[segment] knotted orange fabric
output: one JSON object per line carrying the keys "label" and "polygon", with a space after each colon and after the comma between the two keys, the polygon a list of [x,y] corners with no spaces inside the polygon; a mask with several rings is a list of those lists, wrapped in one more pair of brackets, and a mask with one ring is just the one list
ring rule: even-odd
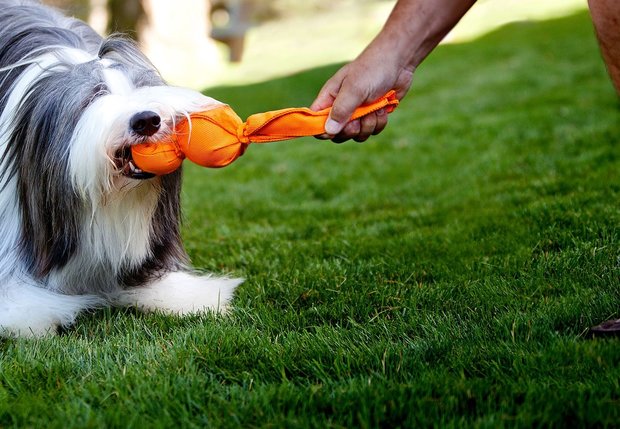
{"label": "knotted orange fabric", "polygon": [[[206,167],[217,168],[227,166],[243,154],[250,143],[261,143],[286,140],[298,137],[318,135],[324,133],[324,126],[331,108],[315,112],[307,108],[290,108],[251,115],[244,123],[228,105],[222,105],[212,109],[191,114],[189,120],[183,120],[175,127],[175,132],[164,141],[136,145],[132,147],[132,155],[134,162],[140,170],[159,175],[168,174],[178,169],[185,157],[196,164]],[[399,103],[393,90],[383,97],[375,102],[356,109],[351,120],[357,119],[384,108],[390,114]]]}

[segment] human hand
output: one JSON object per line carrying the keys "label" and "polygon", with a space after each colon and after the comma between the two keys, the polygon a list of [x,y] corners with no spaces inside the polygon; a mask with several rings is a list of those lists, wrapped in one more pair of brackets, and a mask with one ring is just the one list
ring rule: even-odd
{"label": "human hand", "polygon": [[361,105],[373,102],[390,90],[394,89],[398,100],[403,98],[411,86],[413,74],[413,68],[400,66],[400,59],[394,55],[386,55],[386,51],[377,43],[370,46],[355,60],[341,68],[334,76],[327,81],[310,107],[313,110],[320,110],[329,107],[333,107],[325,126],[325,133],[315,137],[322,139],[330,139],[336,143],[340,143],[350,139],[360,142],[367,140],[371,135],[375,135],[381,132],[387,124],[387,112],[383,109],[353,121],[349,121],[354,110]]}

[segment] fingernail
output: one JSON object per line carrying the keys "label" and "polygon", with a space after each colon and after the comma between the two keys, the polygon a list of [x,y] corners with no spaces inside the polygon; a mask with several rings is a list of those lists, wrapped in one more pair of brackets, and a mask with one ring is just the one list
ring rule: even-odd
{"label": "fingernail", "polygon": [[327,134],[334,135],[338,134],[342,129],[344,127],[339,123],[330,118],[329,117],[325,124],[325,130]]}

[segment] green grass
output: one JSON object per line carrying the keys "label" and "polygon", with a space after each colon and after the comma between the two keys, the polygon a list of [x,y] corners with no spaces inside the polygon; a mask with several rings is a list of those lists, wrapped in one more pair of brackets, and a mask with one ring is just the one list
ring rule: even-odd
{"label": "green grass", "polygon": [[[620,314],[620,160],[618,154],[620,118],[617,99],[606,76],[586,13],[554,21],[510,25],[471,43],[440,47],[417,73],[411,94],[391,116],[389,128],[369,143],[339,145],[308,139],[250,147],[246,155],[224,170],[208,170],[187,166],[184,191],[186,246],[198,268],[244,276],[231,318],[206,316],[181,319],[112,309],[85,316],[61,337],[41,340],[3,340],[0,344],[0,427],[429,427],[613,427],[620,422],[620,343],[616,340],[587,340],[587,327]],[[242,116],[267,109],[308,104],[335,66],[251,86],[211,89],[208,94],[230,102]]]}

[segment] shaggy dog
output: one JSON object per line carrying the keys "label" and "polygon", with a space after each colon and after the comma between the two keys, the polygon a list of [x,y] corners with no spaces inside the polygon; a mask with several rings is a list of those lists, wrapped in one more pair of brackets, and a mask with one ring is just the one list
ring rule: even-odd
{"label": "shaggy dog", "polygon": [[117,37],[103,39],[84,23],[32,1],[0,0],[0,336],[37,336],[55,332],[56,327],[70,325],[81,310],[105,306],[134,306],[146,311],[158,310],[174,314],[225,310],[240,280],[197,275],[188,268],[188,258],[180,241],[180,171],[159,178],[141,171],[132,163],[130,147],[135,144],[159,140],[173,129],[176,122],[192,113],[219,103],[192,90],[167,86],[152,65],[130,41]]}

